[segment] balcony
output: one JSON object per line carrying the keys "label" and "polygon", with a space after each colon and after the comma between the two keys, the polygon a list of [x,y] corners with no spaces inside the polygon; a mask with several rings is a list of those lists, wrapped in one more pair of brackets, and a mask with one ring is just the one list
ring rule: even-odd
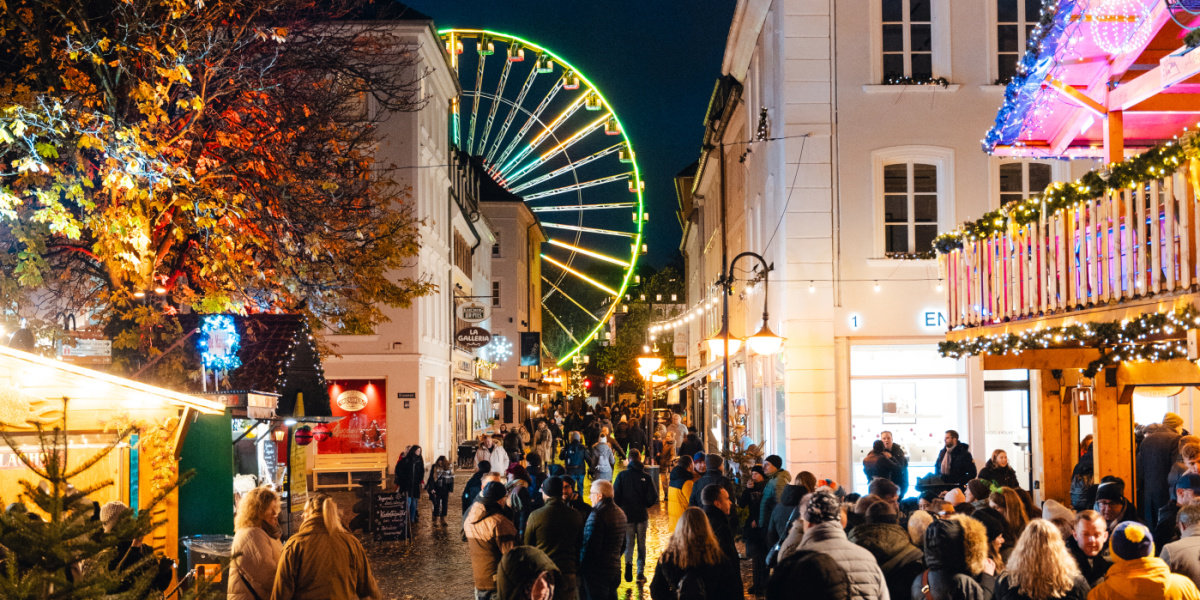
{"label": "balcony", "polygon": [[[1044,197],[1009,206],[956,234],[939,238],[941,266],[948,282],[949,340],[954,341],[1002,332],[1014,333],[1025,329],[1127,319],[1146,313],[1164,311],[1163,304],[1182,305],[1199,282],[1198,262],[1200,207],[1197,203],[1200,162],[1178,153],[1158,159],[1171,167],[1137,166],[1108,174],[1110,178],[1138,172],[1162,173],[1160,177],[1137,180],[1115,189],[1101,180],[1094,188],[1106,189],[1098,196],[1083,200],[1077,193],[1089,187],[1075,183],[1076,198],[1054,210],[1069,194],[1053,195],[1069,186],[1057,184]],[[1089,175],[1104,178],[1104,172]]]}

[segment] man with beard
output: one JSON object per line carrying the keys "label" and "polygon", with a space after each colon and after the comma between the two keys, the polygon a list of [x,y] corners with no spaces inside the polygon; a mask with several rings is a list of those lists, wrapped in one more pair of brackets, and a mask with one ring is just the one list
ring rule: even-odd
{"label": "man with beard", "polygon": [[944,482],[963,486],[976,477],[977,471],[973,458],[970,453],[968,445],[960,442],[958,431],[948,430],[945,433],[945,447],[940,451],[934,466],[934,474],[940,477]]}

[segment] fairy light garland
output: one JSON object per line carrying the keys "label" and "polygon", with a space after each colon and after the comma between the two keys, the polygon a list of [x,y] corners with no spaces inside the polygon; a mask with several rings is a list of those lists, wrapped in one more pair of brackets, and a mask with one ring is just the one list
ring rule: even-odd
{"label": "fairy light garland", "polygon": [[[958,359],[966,356],[1019,354],[1029,350],[1079,348],[1097,348],[1101,357],[1091,362],[1084,370],[1084,376],[1093,377],[1103,368],[1123,362],[1156,362],[1187,357],[1186,330],[1200,327],[1200,311],[1190,304],[1169,312],[1144,314],[1132,319],[1103,323],[1077,324],[1024,331],[1020,333],[1006,333],[980,336],[960,341],[939,342],[939,351],[943,357]],[[1183,338],[1165,340],[1156,338],[1183,334]]]}

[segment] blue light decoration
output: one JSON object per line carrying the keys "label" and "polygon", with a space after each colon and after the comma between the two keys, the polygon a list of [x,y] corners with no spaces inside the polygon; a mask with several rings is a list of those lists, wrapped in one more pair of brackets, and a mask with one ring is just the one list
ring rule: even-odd
{"label": "blue light decoration", "polygon": [[242,363],[238,355],[240,344],[240,337],[236,329],[233,317],[228,315],[206,315],[202,317],[201,334],[198,345],[204,367],[216,371],[226,371],[238,368]]}
{"label": "blue light decoration", "polygon": [[994,125],[987,133],[983,142],[983,149],[991,155],[997,145],[1020,145],[1020,138],[1030,114],[1035,108],[1045,77],[1057,63],[1056,56],[1060,48],[1071,40],[1064,34],[1067,27],[1076,21],[1072,17],[1080,3],[1076,0],[1043,0],[1041,19],[1029,36],[1028,47],[1017,68],[1017,72],[1007,86],[1003,105],[998,112]]}

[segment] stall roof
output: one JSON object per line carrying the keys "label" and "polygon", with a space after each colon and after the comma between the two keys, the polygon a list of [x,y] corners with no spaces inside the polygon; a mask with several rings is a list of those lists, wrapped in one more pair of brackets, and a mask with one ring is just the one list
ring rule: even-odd
{"label": "stall roof", "polygon": [[[983,142],[986,151],[998,155],[1031,157],[1094,158],[1104,157],[1106,116],[1120,110],[1123,147],[1135,151],[1163,143],[1200,120],[1200,78],[1196,74],[1200,65],[1182,40],[1188,32],[1178,21],[1192,28],[1200,24],[1200,18],[1171,8],[1159,0],[1130,0],[1112,5],[1125,7],[1128,15],[1105,15],[1093,1],[1060,0],[1047,6],[1013,80],[1008,84],[1005,100]],[[1146,41],[1115,53],[1108,51],[1094,33],[1095,27],[1127,27],[1121,39],[1133,39],[1123,18],[1138,23],[1137,30],[1146,36]]]}
{"label": "stall roof", "polygon": [[85,402],[89,404],[133,409],[158,408],[167,405],[179,408],[191,408],[205,414],[222,414],[225,406],[212,400],[204,399],[33,354],[0,345],[0,387],[19,390],[22,395],[52,400],[68,398],[73,402]]}

